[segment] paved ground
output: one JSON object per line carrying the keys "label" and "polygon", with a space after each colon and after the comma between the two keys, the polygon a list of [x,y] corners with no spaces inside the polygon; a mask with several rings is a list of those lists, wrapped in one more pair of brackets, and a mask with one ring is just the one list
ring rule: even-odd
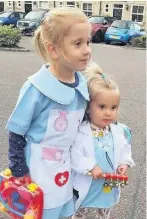
{"label": "paved ground", "polygon": [[[145,51],[132,49],[119,46],[115,46],[100,44],[92,45],[93,59],[103,68],[105,72],[111,74],[120,87],[121,93],[121,101],[120,120],[129,125],[133,133],[133,140],[132,144],[133,152],[133,156],[136,163],[136,168],[132,169],[129,175],[130,182],[128,187],[124,189],[120,204],[114,208],[111,219],[145,219],[145,203],[146,199],[145,194],[145,155],[146,151],[145,144],[145,119],[146,121],[145,112]],[[14,106],[21,86],[28,76],[38,70],[42,62],[33,49],[31,43],[31,38],[28,37],[22,41],[21,45],[32,49],[32,52],[28,53],[10,52],[0,52],[0,125],[0,169],[4,168],[7,164],[7,150],[8,146],[7,137],[7,133],[4,128],[7,120]],[[0,218],[6,219],[7,218],[0,214]],[[95,219],[92,214],[89,219]]]}

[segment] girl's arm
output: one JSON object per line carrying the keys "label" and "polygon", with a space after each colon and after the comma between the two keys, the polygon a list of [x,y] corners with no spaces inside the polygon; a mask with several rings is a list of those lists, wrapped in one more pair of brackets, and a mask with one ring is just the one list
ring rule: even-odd
{"label": "girl's arm", "polygon": [[22,177],[30,172],[26,164],[26,161],[24,149],[26,145],[26,142],[25,137],[22,136],[14,133],[12,132],[10,132],[9,135],[9,167],[11,171],[13,176],[16,177]]}
{"label": "girl's arm", "polygon": [[[40,113],[42,109],[44,106],[43,95],[31,84],[27,81],[22,88],[16,105],[7,123],[6,127],[10,133],[9,138],[9,166],[12,172],[12,176],[19,177],[23,176],[29,172],[28,168],[26,164],[26,161],[24,149],[26,145],[26,141],[28,130],[32,124],[32,123],[37,117]],[[23,137],[25,136],[26,138]]]}

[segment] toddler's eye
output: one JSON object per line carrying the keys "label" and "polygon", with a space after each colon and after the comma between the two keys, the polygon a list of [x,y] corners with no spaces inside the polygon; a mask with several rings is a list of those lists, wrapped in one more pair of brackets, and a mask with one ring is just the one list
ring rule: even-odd
{"label": "toddler's eye", "polygon": [[116,106],[112,106],[112,110],[116,109],[118,107]]}
{"label": "toddler's eye", "polygon": [[99,106],[100,109],[104,109],[105,107],[106,106],[102,104],[100,105]]}

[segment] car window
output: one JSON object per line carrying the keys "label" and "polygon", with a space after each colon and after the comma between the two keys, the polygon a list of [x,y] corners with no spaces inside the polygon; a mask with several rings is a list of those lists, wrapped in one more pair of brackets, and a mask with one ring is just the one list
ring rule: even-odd
{"label": "car window", "polygon": [[134,24],[134,26],[135,30],[140,31],[142,29],[140,25],[136,24]]}
{"label": "car window", "polygon": [[1,13],[0,16],[0,17],[4,18],[9,16],[12,12],[3,12],[5,13]]}
{"label": "car window", "polygon": [[104,20],[104,17],[91,17],[90,19],[89,17],[89,22],[91,23],[95,23],[98,24],[96,23],[102,24]]}
{"label": "car window", "polygon": [[115,19],[116,18],[110,17],[105,17],[105,20],[110,24],[112,24]]}
{"label": "car window", "polygon": [[125,29],[129,29],[129,22],[123,21],[121,20],[117,20],[113,22],[111,26],[116,28]]}
{"label": "car window", "polygon": [[19,13],[20,19],[24,18],[25,14],[20,12]]}
{"label": "car window", "polygon": [[130,27],[129,25],[130,30],[134,30],[134,24],[130,23]]}
{"label": "car window", "polygon": [[14,14],[13,12],[10,16],[10,18],[14,18]]}
{"label": "car window", "polygon": [[19,18],[19,13],[18,12],[14,12],[14,17]]}
{"label": "car window", "polygon": [[44,11],[32,11],[28,13],[25,17],[25,19],[34,20],[42,20],[46,12]]}

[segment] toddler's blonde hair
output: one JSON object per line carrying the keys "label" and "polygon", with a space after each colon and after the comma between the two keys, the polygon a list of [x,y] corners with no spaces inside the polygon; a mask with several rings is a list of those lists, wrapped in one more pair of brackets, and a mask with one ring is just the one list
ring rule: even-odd
{"label": "toddler's blonde hair", "polygon": [[103,71],[96,63],[92,62],[87,68],[84,72],[84,74],[87,80],[89,93],[90,95],[90,100],[94,99],[96,95],[104,89],[115,90],[119,92],[119,89],[117,85],[109,76],[104,74]]}

